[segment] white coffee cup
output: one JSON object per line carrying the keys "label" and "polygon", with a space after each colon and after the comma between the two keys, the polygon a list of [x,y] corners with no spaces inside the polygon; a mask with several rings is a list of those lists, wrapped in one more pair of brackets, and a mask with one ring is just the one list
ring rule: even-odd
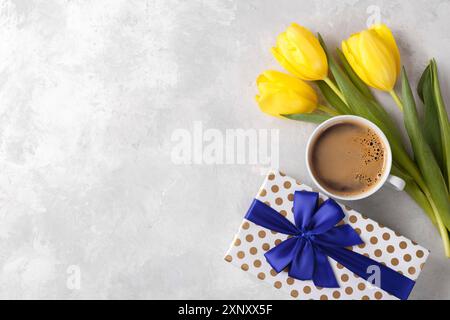
{"label": "white coffee cup", "polygon": [[[347,201],[360,200],[368,197],[375,193],[384,185],[388,183],[395,189],[399,191],[403,190],[405,186],[405,181],[397,176],[390,175],[392,164],[392,152],[388,140],[380,128],[368,120],[357,116],[348,115],[334,117],[320,124],[314,131],[308,141],[306,149],[306,163],[308,172],[314,182],[323,193],[333,198]],[[381,177],[380,178],[377,183],[368,190],[359,194],[346,196],[338,195],[332,193],[324,188],[315,177],[311,168],[310,160],[311,151],[313,143],[320,134],[327,129],[335,125],[348,122],[358,123],[373,130],[381,140],[384,146],[385,156],[385,167]]]}

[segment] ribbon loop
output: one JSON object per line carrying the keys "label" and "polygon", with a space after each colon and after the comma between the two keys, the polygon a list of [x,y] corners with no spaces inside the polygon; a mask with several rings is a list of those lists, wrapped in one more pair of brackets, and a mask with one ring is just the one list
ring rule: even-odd
{"label": "ribbon loop", "polygon": [[[332,199],[329,199],[324,202],[313,216],[311,220],[311,226],[313,234],[321,234],[331,229],[345,217],[345,215],[340,206]],[[300,205],[302,204],[294,204],[293,206]]]}
{"label": "ribbon loop", "polygon": [[275,271],[278,273],[284,270],[292,261],[291,257],[296,254],[297,250],[299,250],[298,245],[298,239],[294,238],[290,238],[278,245],[273,248],[266,253],[265,254],[266,259]]}
{"label": "ribbon loop", "polygon": [[341,264],[349,270],[366,280],[372,275],[371,271],[375,266],[379,272],[379,283],[373,283],[382,289],[400,299],[407,299],[415,283],[414,281],[387,267],[374,260],[345,248],[363,243],[362,239],[350,225],[335,226],[346,216],[341,207],[333,199],[328,199],[318,209],[318,193],[303,191],[295,191],[293,209],[295,225],[275,210],[255,198],[245,217],[248,220],[267,229],[292,236],[265,253],[266,260],[278,274],[288,266],[290,276],[299,280],[312,280],[316,286],[328,288],[338,288],[339,286],[328,259],[330,258]]}
{"label": "ribbon loop", "polygon": [[296,235],[300,233],[300,230],[288,220],[281,215],[270,207],[266,205],[258,200],[254,199],[252,204],[245,217],[246,219],[255,223],[267,229],[281,233],[291,235]]}
{"label": "ribbon loop", "polygon": [[315,213],[319,198],[317,193],[308,192],[304,191],[296,191],[294,194],[294,203],[293,210],[294,218],[296,226],[304,230],[308,229],[311,219],[314,214]]}

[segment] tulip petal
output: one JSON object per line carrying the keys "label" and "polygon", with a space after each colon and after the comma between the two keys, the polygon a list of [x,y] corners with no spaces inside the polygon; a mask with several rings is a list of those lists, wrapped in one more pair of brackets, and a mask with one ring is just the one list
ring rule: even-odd
{"label": "tulip petal", "polygon": [[361,58],[359,54],[359,34],[355,34],[350,37],[347,41],[342,41],[342,50],[347,60],[357,75],[369,86],[373,87],[374,85],[370,80],[364,68],[361,64]]}
{"label": "tulip petal", "polygon": [[295,23],[293,23],[287,28],[286,32],[288,36],[293,37],[293,41],[299,43],[306,42],[313,46],[317,51],[321,51],[325,54],[318,40],[314,34],[308,29]]}
{"label": "tulip petal", "polygon": [[328,70],[328,61],[325,52],[320,43],[313,33],[309,30],[294,23],[286,29],[286,34],[287,38],[292,45],[298,50],[296,52],[301,53],[301,62],[309,69],[310,77],[316,80],[323,80],[327,76]]}
{"label": "tulip petal", "polygon": [[291,24],[286,31],[278,35],[275,48],[272,48],[272,53],[276,59],[287,71],[303,80],[310,81],[322,80],[328,75],[328,62],[325,52],[317,38],[307,29],[296,24]]}
{"label": "tulip petal", "polygon": [[295,78],[284,73],[276,71],[267,71],[263,74],[265,74],[266,78],[270,80],[272,84],[275,83],[281,88],[288,88],[293,91],[305,98],[313,102],[317,102],[318,98],[316,93],[312,87],[307,83],[301,79]]}
{"label": "tulip petal", "polygon": [[281,55],[289,64],[295,71],[295,75],[297,75],[300,79],[308,81],[314,80],[309,73],[309,67],[305,58],[300,50],[288,38],[286,32],[280,34],[277,38],[277,47]]}
{"label": "tulip petal", "polygon": [[397,67],[397,78],[400,73],[401,67],[401,59],[398,47],[395,39],[391,31],[386,25],[382,24],[372,25],[371,30],[375,31],[384,42],[386,46],[388,46],[395,59]]}
{"label": "tulip petal", "polygon": [[270,70],[261,74],[256,81],[259,93],[255,98],[260,107],[263,112],[276,116],[292,114],[311,113],[316,109],[318,100],[317,95],[313,88],[308,84],[301,80],[277,71]]}
{"label": "tulip petal", "polygon": [[391,91],[393,88],[397,79],[397,67],[394,55],[390,51],[389,49],[375,31],[366,30],[360,33],[360,39],[359,48],[361,55],[361,63],[367,71],[368,76],[376,88],[386,91]]}
{"label": "tulip petal", "polygon": [[274,57],[283,68],[291,74],[300,78],[302,78],[302,74],[297,71],[285,58],[277,47],[273,47],[271,50],[271,52]]}
{"label": "tulip petal", "polygon": [[262,95],[259,96],[258,102],[262,111],[269,114],[277,116],[284,114],[288,115],[289,114],[310,113],[314,111],[316,107],[315,105],[310,103],[310,101],[304,99],[300,96],[293,92],[280,92],[276,94]]}
{"label": "tulip petal", "polygon": [[263,73],[258,76],[256,82],[258,86],[260,83],[264,83],[269,81],[269,80],[266,76],[266,72]]}
{"label": "tulip petal", "polygon": [[287,32],[282,32],[277,38],[277,45],[280,50],[281,53],[285,56],[288,61],[298,63],[301,65],[303,65],[305,61],[301,51],[298,48],[298,44],[293,43],[291,39],[289,39],[288,34]]}
{"label": "tulip petal", "polygon": [[391,91],[395,85],[399,73],[400,63],[400,55],[395,40],[390,31],[385,25],[377,25],[369,29],[353,35],[347,40],[342,42],[342,50],[347,60],[358,76],[368,85],[375,88],[386,91]]}

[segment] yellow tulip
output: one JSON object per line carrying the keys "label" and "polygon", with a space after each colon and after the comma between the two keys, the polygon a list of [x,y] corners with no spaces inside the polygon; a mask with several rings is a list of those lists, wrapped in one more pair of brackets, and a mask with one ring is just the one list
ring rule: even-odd
{"label": "yellow tulip", "polygon": [[345,56],[351,66],[358,76],[368,85],[377,89],[389,92],[395,95],[393,89],[400,73],[401,66],[399,49],[390,29],[384,25],[375,25],[370,28],[359,33],[353,35],[347,40],[342,42],[342,49]]}
{"label": "yellow tulip", "polygon": [[260,94],[256,96],[256,100],[262,111],[271,115],[276,116],[304,113],[311,113],[317,108],[318,100],[316,93],[310,85],[301,80],[277,71],[266,71],[257,78],[257,86]]}
{"label": "yellow tulip", "polygon": [[328,63],[326,55],[318,40],[311,31],[294,23],[292,23],[286,30],[278,36],[276,46],[272,48],[272,53],[276,59],[287,71],[303,80],[308,81],[324,80],[328,74]]}

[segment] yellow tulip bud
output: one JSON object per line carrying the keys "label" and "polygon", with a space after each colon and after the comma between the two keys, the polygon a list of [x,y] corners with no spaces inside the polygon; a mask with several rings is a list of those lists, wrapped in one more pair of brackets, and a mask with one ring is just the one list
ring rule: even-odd
{"label": "yellow tulip bud", "polygon": [[275,116],[304,113],[311,113],[316,109],[318,101],[316,93],[310,85],[299,79],[277,71],[266,71],[257,78],[257,86],[260,94],[256,96],[256,100],[262,111],[271,115]]}
{"label": "yellow tulip bud", "polygon": [[368,29],[353,35],[347,40],[342,42],[342,49],[345,56],[351,66],[358,76],[369,86],[385,91],[391,92],[393,89],[400,73],[401,65],[399,51],[395,40],[390,29],[384,25],[375,25]]}
{"label": "yellow tulip bud", "polygon": [[323,80],[328,76],[328,63],[326,55],[318,40],[311,31],[294,23],[288,27],[286,31],[280,34],[277,39],[276,47],[272,47],[272,53],[276,59],[287,71],[301,79],[308,81]]}

